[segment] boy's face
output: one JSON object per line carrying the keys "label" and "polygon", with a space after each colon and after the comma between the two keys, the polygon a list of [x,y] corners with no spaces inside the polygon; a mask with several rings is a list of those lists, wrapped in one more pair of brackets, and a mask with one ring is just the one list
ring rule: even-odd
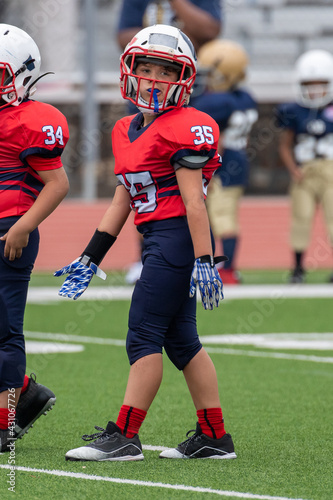
{"label": "boy's face", "polygon": [[309,81],[301,83],[303,92],[305,92],[308,98],[313,100],[319,98],[325,97],[327,93],[328,89],[328,82],[324,81],[320,81],[314,80],[313,81]]}
{"label": "boy's face", "polygon": [[[179,78],[179,71],[171,66],[156,64],[149,62],[139,62],[135,72],[138,77],[141,77],[140,86],[140,92],[141,96],[145,101],[149,102],[153,90],[157,90],[156,94],[159,102],[163,102],[167,93],[170,89],[169,83],[177,82]],[[153,80],[158,81],[153,84]]]}

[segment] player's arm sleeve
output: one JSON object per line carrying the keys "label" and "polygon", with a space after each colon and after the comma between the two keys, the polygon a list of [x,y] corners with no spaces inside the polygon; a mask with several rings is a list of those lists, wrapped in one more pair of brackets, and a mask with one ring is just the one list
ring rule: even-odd
{"label": "player's arm sleeve", "polygon": [[174,169],[177,170],[180,168],[185,167],[191,169],[197,169],[201,168],[201,169],[206,165],[209,160],[209,156],[204,156],[188,155],[190,156],[185,156],[181,158],[173,164]]}
{"label": "player's arm sleeve", "polygon": [[53,158],[44,157],[36,155],[29,155],[26,159],[27,162],[30,166],[32,168],[36,171],[44,171],[58,169],[62,167],[63,165],[60,156]]}
{"label": "player's arm sleeve", "polygon": [[36,171],[59,169],[63,166],[61,156],[69,139],[69,132],[66,118],[57,110],[51,106],[45,110],[42,108],[40,117],[37,112],[37,116],[29,127],[25,126],[25,135],[26,139],[20,155],[20,159],[23,163],[27,163],[32,168]]}
{"label": "player's arm sleeve", "polygon": [[183,148],[178,150],[171,156],[170,161],[171,164],[175,170],[182,167],[193,169],[203,168],[211,159],[215,158],[216,154],[216,149],[214,148],[211,149],[207,148],[201,150],[197,150],[194,148]]}

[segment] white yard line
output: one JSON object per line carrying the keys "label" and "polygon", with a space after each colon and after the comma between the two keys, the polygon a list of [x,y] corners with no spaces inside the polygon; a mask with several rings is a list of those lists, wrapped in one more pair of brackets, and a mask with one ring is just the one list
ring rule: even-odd
{"label": "white yard line", "polygon": [[256,500],[304,500],[302,499],[292,499],[287,497],[264,495],[258,495],[250,493],[231,491],[217,490],[209,488],[196,487],[178,484],[171,484],[159,482],[155,482],[117,478],[100,476],[77,473],[59,470],[51,470],[17,466],[14,468],[10,465],[0,465],[0,468],[13,470],[17,471],[38,473],[51,475],[61,477],[66,477],[78,479],[82,479],[96,481],[101,481],[122,484],[128,484],[138,486],[169,489],[174,490],[191,491],[195,493],[202,493],[213,494],[226,497],[242,498]]}
{"label": "white yard line", "polygon": [[303,361],[333,364],[333,357],[324,357],[309,355],[295,354],[291,354],[279,352],[274,352],[252,351],[223,348],[217,348],[205,347],[206,351],[213,354],[222,354],[244,356],[267,358],[283,359],[290,360]]}
{"label": "white yard line", "polygon": [[[224,292],[225,300],[232,299],[256,299],[260,298],[275,301],[286,298],[328,298],[333,297],[333,284],[315,284],[311,285],[303,284],[277,284],[275,285],[224,285]],[[123,300],[131,298],[133,291],[133,287],[124,286],[114,287],[96,287],[90,286],[79,299],[80,303],[83,300]],[[28,303],[45,303],[59,301],[68,301],[69,299],[58,296],[58,288],[54,287],[30,287],[28,293]]]}
{"label": "white yard line", "polygon": [[[227,348],[211,347],[207,346],[206,350],[211,353],[232,355],[258,357],[283,359],[314,362],[325,363],[333,363],[333,358],[331,357],[309,355],[297,354],[292,354],[280,352],[254,351]],[[58,333],[49,333],[25,331],[24,334],[27,339],[37,339],[53,341],[59,341],[63,342],[67,341],[72,342],[77,342],[81,344],[94,344],[103,345],[124,346],[126,341],[119,339],[113,339],[71,335]],[[303,339],[306,335],[323,338],[327,334],[330,338],[332,333],[323,333],[321,334],[309,333],[307,334],[303,334]],[[204,336],[200,339],[205,346],[205,338]],[[302,334],[290,334],[291,338],[294,335],[297,337]],[[274,335],[272,334],[262,334],[263,339],[268,335]],[[209,343],[212,343],[212,338],[210,335],[209,339]],[[218,344],[218,336],[215,344]],[[276,336],[277,338],[279,334],[277,332]],[[260,334],[255,337],[258,338]],[[302,347],[300,343],[300,350]],[[315,344],[313,348],[315,351]],[[287,334],[283,333],[282,336]]]}

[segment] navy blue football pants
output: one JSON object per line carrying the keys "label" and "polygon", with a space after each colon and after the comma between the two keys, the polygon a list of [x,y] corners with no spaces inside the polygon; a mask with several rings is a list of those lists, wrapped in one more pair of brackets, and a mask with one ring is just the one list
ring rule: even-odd
{"label": "navy blue football pants", "polygon": [[[4,257],[4,242],[0,241],[0,392],[12,388],[17,388],[22,387],[26,368],[25,344],[23,333],[23,323],[28,287],[31,273],[38,252],[39,240],[38,228],[30,234],[28,247],[24,248],[21,258],[10,261]],[[0,219],[0,235],[4,235],[15,220],[8,219]]]}
{"label": "navy blue football pants", "polygon": [[130,364],[145,356],[156,353],[162,353],[163,347],[169,358],[178,369],[182,370],[194,356],[198,353],[202,346],[198,336],[196,324],[196,297],[189,298],[190,279],[194,263],[194,255],[192,242],[186,218],[178,217],[161,221],[156,221],[139,226],[139,231],[144,235],[143,268],[141,276],[137,282],[133,294],[129,316],[129,327],[126,345]]}

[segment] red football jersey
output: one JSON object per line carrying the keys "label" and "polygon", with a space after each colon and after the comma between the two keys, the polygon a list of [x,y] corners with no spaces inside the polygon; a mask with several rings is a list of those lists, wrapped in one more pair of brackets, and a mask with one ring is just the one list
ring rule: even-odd
{"label": "red football jersey", "polygon": [[60,111],[48,104],[36,101],[26,100],[17,107],[11,106],[0,108],[0,218],[23,215],[33,204],[44,184],[37,171],[56,169],[62,166],[60,158],[69,137],[68,125],[66,119]]}
{"label": "red football jersey", "polygon": [[[158,220],[187,215],[178,186],[175,171],[175,164],[186,157],[209,158],[202,170],[203,180],[203,191],[206,196],[207,186],[214,172],[220,165],[220,158],[217,152],[219,133],[218,125],[209,115],[190,107],[185,107],[168,111],[160,115],[151,123],[147,127],[141,128],[142,114],[134,115],[123,118],[116,123],[112,133],[112,141],[115,160],[115,173],[119,181],[123,184],[130,194],[132,208],[135,210],[135,224],[139,225],[149,221]],[[190,164],[195,168],[194,162]]]}

